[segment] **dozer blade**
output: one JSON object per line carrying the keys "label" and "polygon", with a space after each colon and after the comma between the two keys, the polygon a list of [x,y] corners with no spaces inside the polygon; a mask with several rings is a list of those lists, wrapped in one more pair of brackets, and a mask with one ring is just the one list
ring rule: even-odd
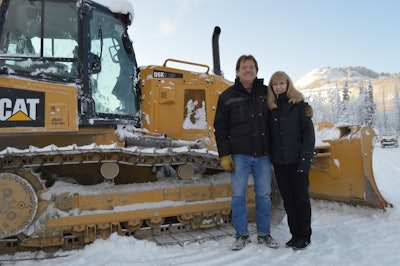
{"label": "dozer blade", "polygon": [[316,138],[317,140],[315,150],[316,152],[309,177],[310,181],[310,196],[314,198],[336,201],[357,205],[364,205],[384,209],[392,205],[383,198],[379,191],[374,178],[372,166],[373,141],[375,136],[375,132],[371,127],[354,125],[335,127],[331,124],[323,122],[316,125]]}

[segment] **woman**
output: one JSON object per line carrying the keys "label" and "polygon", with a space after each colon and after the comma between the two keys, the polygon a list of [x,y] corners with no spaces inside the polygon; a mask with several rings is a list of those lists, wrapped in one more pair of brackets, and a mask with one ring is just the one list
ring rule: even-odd
{"label": "woman", "polygon": [[273,164],[278,186],[282,196],[287,217],[289,227],[292,238],[286,243],[286,247],[291,247],[296,250],[300,249],[304,249],[311,243],[311,208],[308,190],[309,184],[308,175],[311,165],[314,151],[315,139],[314,127],[310,117],[305,116],[305,112],[306,104],[303,96],[294,86],[289,76],[284,71],[277,71],[271,77],[269,83],[267,102],[269,108],[271,112],[268,121],[270,132],[270,149],[271,160]]}

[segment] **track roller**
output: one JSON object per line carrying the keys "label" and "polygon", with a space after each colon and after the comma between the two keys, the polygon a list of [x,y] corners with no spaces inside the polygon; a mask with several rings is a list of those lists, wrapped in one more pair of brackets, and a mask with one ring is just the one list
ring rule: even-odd
{"label": "track roller", "polygon": [[32,222],[36,214],[38,207],[38,199],[35,191],[29,182],[20,176],[10,173],[0,173],[0,239],[16,235],[22,232],[28,228]]}

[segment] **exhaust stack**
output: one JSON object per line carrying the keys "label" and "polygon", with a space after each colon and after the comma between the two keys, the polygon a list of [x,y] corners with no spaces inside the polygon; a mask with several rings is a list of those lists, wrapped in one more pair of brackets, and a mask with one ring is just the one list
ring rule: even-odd
{"label": "exhaust stack", "polygon": [[215,75],[223,76],[220,66],[220,62],[219,45],[219,36],[221,32],[221,28],[219,26],[215,26],[212,38],[213,60],[213,71]]}

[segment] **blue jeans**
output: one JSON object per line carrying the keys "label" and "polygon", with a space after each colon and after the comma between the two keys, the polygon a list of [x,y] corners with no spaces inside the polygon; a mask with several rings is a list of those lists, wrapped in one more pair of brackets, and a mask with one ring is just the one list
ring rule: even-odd
{"label": "blue jeans", "polygon": [[232,155],[236,169],[231,174],[231,179],[232,197],[231,204],[233,224],[236,231],[236,236],[249,235],[248,228],[246,201],[246,195],[249,175],[252,171],[254,182],[254,187],[256,198],[256,205],[255,212],[256,218],[257,234],[261,236],[268,235],[270,234],[270,222],[271,200],[270,196],[271,192],[271,183],[272,177],[271,164],[269,156],[259,156],[255,157],[250,155],[242,154],[234,154]]}

